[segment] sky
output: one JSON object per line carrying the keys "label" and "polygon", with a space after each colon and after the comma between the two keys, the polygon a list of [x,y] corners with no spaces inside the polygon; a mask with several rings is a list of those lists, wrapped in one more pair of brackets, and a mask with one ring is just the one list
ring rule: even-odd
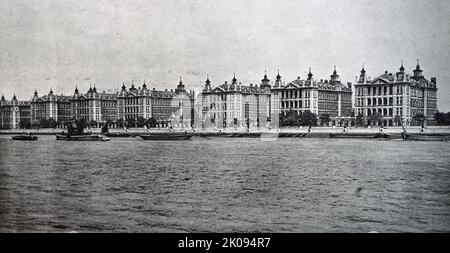
{"label": "sky", "polygon": [[140,86],[145,79],[147,86],[158,89],[175,89],[181,76],[186,88],[199,91],[208,75],[214,86],[233,79],[233,73],[242,84],[259,83],[266,70],[270,80],[274,79],[279,69],[284,81],[288,82],[298,77],[305,78],[310,66],[316,79],[328,79],[335,64],[343,82],[353,82],[364,64],[367,74],[373,78],[387,71],[397,72],[402,60],[407,71],[412,72],[418,58],[426,78],[437,77],[438,93],[438,110],[450,112],[450,53],[450,1],[444,0],[310,0],[157,0],[95,0],[0,0],[0,92],[9,100],[15,93],[19,99],[30,99],[35,89],[43,96],[51,89],[58,94],[72,95],[76,85],[83,93],[94,83],[98,90],[118,91],[124,81],[128,87],[133,79]]}

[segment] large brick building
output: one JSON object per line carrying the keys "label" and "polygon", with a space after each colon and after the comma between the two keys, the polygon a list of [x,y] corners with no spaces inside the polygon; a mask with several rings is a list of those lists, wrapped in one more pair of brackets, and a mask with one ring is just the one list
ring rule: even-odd
{"label": "large brick building", "polygon": [[30,110],[31,118],[31,125],[39,125],[42,120],[47,120],[52,119],[56,122],[58,126],[62,126],[64,123],[72,118],[70,105],[72,104],[70,102],[71,97],[62,95],[55,95],[51,89],[48,94],[41,97],[40,98],[37,91],[34,92],[34,95],[31,101],[31,112]]}
{"label": "large brick building", "polygon": [[26,126],[30,124],[30,110],[31,106],[29,101],[19,101],[14,94],[13,98],[9,101],[4,98],[3,94],[0,100],[0,129],[13,129]]}
{"label": "large brick building", "polygon": [[202,103],[202,116],[203,126],[213,126],[218,128],[237,127],[265,127],[270,118],[270,87],[269,80],[265,74],[260,87],[252,84],[248,85],[244,85],[236,80],[235,75],[230,83],[226,82],[216,87],[212,87],[210,80],[207,78],[201,95]]}
{"label": "large brick building", "polygon": [[281,77],[278,72],[274,85],[271,90],[272,98],[272,109],[273,115],[279,114],[286,115],[289,111],[293,111],[297,113],[308,111],[314,113],[319,117],[325,114],[329,115],[331,120],[328,124],[333,125],[341,125],[345,122],[350,123],[352,114],[352,95],[351,84],[343,84],[335,68],[329,80],[315,80],[310,69],[306,80],[299,78],[286,84],[281,81]]}
{"label": "large brick building", "polygon": [[145,80],[141,87],[136,88],[133,81],[128,91],[124,83],[117,97],[118,103],[118,109],[119,119],[126,121],[130,119],[137,122],[140,118],[146,120],[151,118],[155,119],[156,123],[159,127],[166,127],[170,126],[175,127],[189,127],[193,125],[194,109],[194,91],[186,91],[185,86],[180,77],[180,81],[176,89],[168,91],[167,89],[163,91],[152,89],[148,89]]}
{"label": "large brick building", "polygon": [[382,117],[382,122],[384,126],[402,125],[400,124],[409,125],[413,123],[413,117],[418,114],[423,114],[427,121],[433,121],[434,115],[437,111],[437,95],[436,78],[432,77],[430,81],[424,77],[418,61],[412,76],[406,73],[403,63],[397,73],[393,74],[387,71],[383,74],[371,80],[367,77],[365,69],[362,69],[359,78],[355,84],[355,112],[365,117],[366,122],[370,121],[371,115],[377,114]]}
{"label": "large brick building", "polygon": [[95,122],[100,125],[106,122],[110,123],[116,122],[118,118],[117,97],[117,93],[108,93],[104,92],[98,93],[94,84],[94,88],[90,87],[88,91],[84,94],[80,94],[78,88],[76,88],[72,97],[70,100],[71,106],[71,117],[74,119],[78,119],[82,118],[90,122]]}

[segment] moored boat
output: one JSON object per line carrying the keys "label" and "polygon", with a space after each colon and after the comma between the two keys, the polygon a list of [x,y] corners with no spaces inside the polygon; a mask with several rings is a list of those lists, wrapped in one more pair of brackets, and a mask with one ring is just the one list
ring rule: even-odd
{"label": "moored boat", "polygon": [[35,141],[39,138],[38,137],[30,134],[31,135],[23,135],[13,136],[12,139],[14,140],[29,141]]}
{"label": "moored boat", "polygon": [[408,141],[450,141],[450,135],[438,134],[405,134],[405,138],[404,139]]}
{"label": "moored boat", "polygon": [[106,136],[110,137],[125,138],[135,137],[136,135],[137,134],[129,133],[107,133]]}
{"label": "moored boat", "polygon": [[330,138],[360,138],[364,139],[383,138],[389,138],[390,135],[383,133],[342,133],[330,133]]}
{"label": "moored boat", "polygon": [[89,133],[85,133],[84,130],[86,128],[86,124],[85,119],[79,119],[75,120],[66,122],[67,129],[68,131],[67,133],[63,132],[59,134],[55,135],[57,140],[72,141],[108,141],[111,139],[107,137],[106,138],[103,134],[108,132],[108,127],[106,123],[102,128],[102,134],[93,134],[89,131]]}
{"label": "moored boat", "polygon": [[193,136],[192,134],[182,133],[149,133],[147,134],[141,134],[137,136],[141,137],[144,140],[189,140]]}
{"label": "moored boat", "polygon": [[74,141],[108,141],[111,139],[101,135],[88,134],[86,135],[67,135],[59,134],[55,136],[57,140]]}

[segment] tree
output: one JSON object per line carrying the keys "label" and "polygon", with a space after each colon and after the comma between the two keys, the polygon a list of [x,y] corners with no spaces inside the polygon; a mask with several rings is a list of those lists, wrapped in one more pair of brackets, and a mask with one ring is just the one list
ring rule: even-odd
{"label": "tree", "polygon": [[369,121],[372,126],[377,123],[380,124],[382,123],[383,119],[383,118],[380,113],[376,112],[372,114],[368,117],[368,119]]}
{"label": "tree", "polygon": [[149,128],[153,128],[157,126],[156,125],[157,122],[155,118],[152,117],[150,118],[145,121],[145,125]]}
{"label": "tree", "polygon": [[300,115],[295,112],[296,111],[290,110],[284,115],[285,114],[280,114],[280,125],[285,126],[299,126],[301,113],[300,111]]}
{"label": "tree", "polygon": [[98,123],[94,120],[90,120],[88,124],[90,128],[91,127],[95,127],[97,124]]}
{"label": "tree", "polygon": [[328,125],[331,119],[329,114],[322,114],[319,116],[322,126],[327,125]]}
{"label": "tree", "polygon": [[40,120],[39,125],[42,128],[56,128],[57,124],[57,122],[52,118],[46,119],[44,118]]}
{"label": "tree", "polygon": [[30,120],[28,119],[21,119],[19,123],[19,127],[25,129],[30,129],[32,127],[31,124]]}
{"label": "tree", "polygon": [[134,118],[127,118],[125,122],[127,127],[135,127],[136,125],[136,120],[135,122]]}
{"label": "tree", "polygon": [[125,126],[125,123],[123,119],[118,119],[116,122],[117,127],[122,128]]}
{"label": "tree", "polygon": [[394,122],[398,125],[396,126],[401,126],[402,124],[402,120],[401,116],[397,115],[396,115],[394,119]]}
{"label": "tree", "polygon": [[365,117],[361,114],[358,114],[356,117],[356,125],[359,126],[364,126],[365,121]]}
{"label": "tree", "polygon": [[436,121],[438,125],[450,125],[450,112],[446,113],[441,112],[437,112],[434,116],[434,118]]}
{"label": "tree", "polygon": [[138,117],[137,121],[136,122],[137,127],[144,127],[146,120],[142,117]]}
{"label": "tree", "polygon": [[316,114],[311,112],[308,110],[304,112],[300,115],[301,126],[316,126],[317,124],[317,116]]}
{"label": "tree", "polygon": [[412,120],[422,125],[424,124],[426,118],[425,115],[422,114],[422,113],[418,113],[414,115],[412,119],[414,119]]}

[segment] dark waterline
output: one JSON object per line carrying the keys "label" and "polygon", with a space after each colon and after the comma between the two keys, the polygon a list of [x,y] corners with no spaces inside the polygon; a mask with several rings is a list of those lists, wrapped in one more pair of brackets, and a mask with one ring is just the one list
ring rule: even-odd
{"label": "dark waterline", "polygon": [[262,141],[258,139],[213,139],[195,138],[190,141],[164,142],[144,141],[138,138],[114,139],[109,142],[73,142],[55,141],[55,136],[40,136],[37,142],[12,141],[9,136],[0,136],[0,232],[64,232],[68,231],[93,232],[367,232],[450,232],[450,144],[446,142],[413,142],[369,140],[309,139],[281,139],[273,141]]}

